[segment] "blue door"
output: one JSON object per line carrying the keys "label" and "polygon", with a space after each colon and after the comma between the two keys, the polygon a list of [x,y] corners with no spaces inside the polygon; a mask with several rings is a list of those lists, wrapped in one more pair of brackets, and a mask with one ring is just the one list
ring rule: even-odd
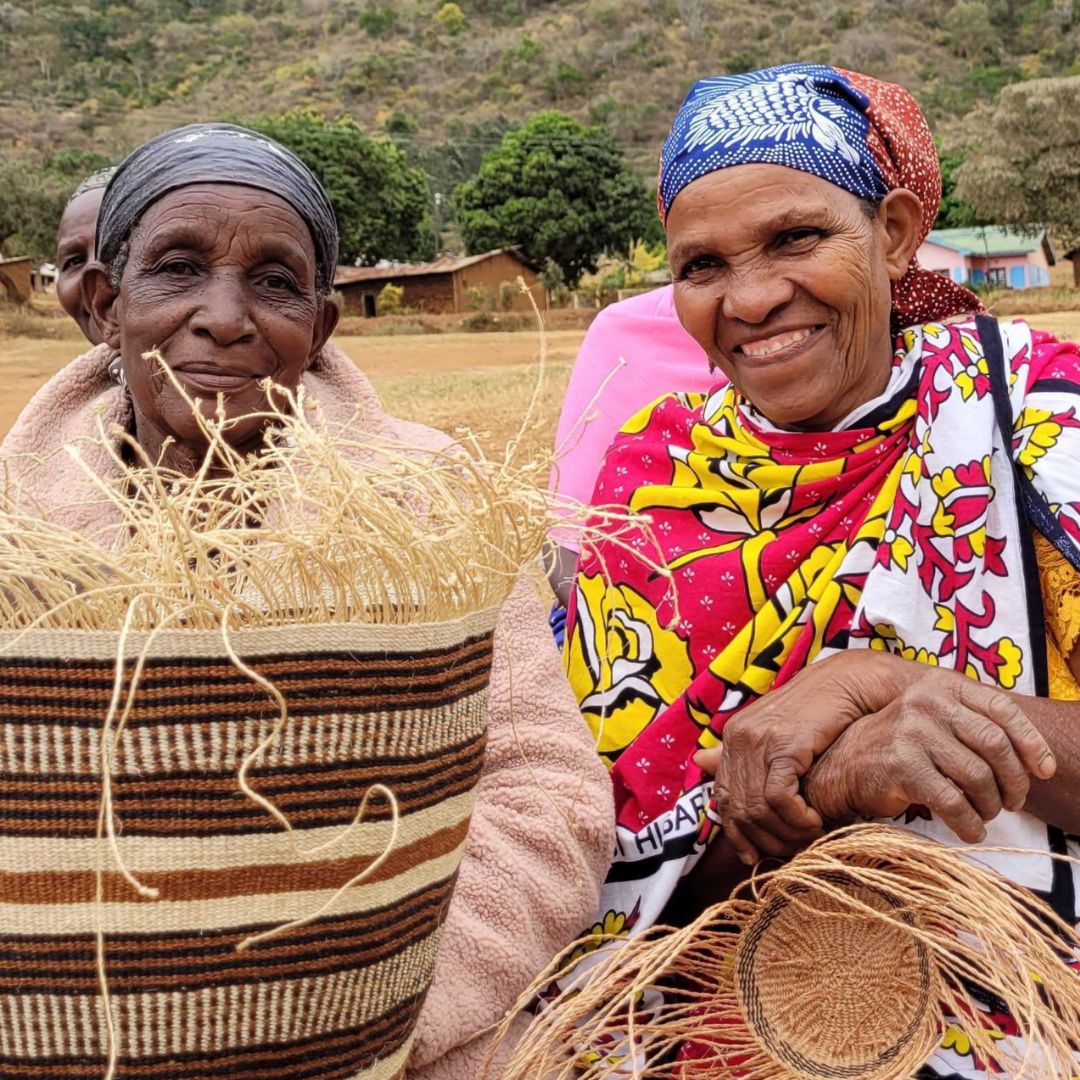
{"label": "blue door", "polygon": [[1009,272],[1009,284],[1011,288],[1017,289],[1021,289],[1025,287],[1025,275],[1023,266],[1017,266],[1011,268]]}

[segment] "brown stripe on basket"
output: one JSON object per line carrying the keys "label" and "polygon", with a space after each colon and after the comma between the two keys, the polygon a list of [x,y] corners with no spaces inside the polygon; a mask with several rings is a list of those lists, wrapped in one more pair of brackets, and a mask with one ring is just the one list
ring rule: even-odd
{"label": "brown stripe on basket", "polygon": [[[341,712],[361,713],[424,708],[437,709],[488,685],[488,669],[463,668],[451,678],[437,680],[342,678],[340,691],[278,686],[288,702],[290,715],[297,716]],[[225,721],[251,715],[277,715],[277,708],[265,693],[249,684],[232,696],[210,694],[188,681],[188,693],[175,693],[168,702],[148,705],[139,692],[128,723],[135,726],[174,722],[178,720]],[[111,694],[66,687],[43,701],[10,699],[0,703],[0,722],[32,720],[37,723],[99,727],[107,711]]]}
{"label": "brown stripe on basket", "polygon": [[[120,1080],[262,1080],[370,1080],[394,1080],[404,1074],[404,1061],[390,1071],[378,1070],[378,1063],[393,1064],[393,1058],[410,1043],[414,1021],[427,990],[401,1002],[382,1016],[358,1026],[327,1034],[279,1043],[266,1042],[247,1048],[132,1060],[121,1057],[117,1075]],[[0,1080],[101,1080],[105,1065],[104,1054],[71,1057],[33,1057],[0,1056]]]}
{"label": "brown stripe on basket", "polygon": [[[245,661],[277,685],[289,700],[334,701],[344,693],[363,701],[374,691],[381,691],[386,699],[411,700],[417,696],[445,695],[464,683],[472,684],[490,673],[492,646],[490,635],[434,655],[367,658],[360,654],[249,658]],[[57,709],[74,719],[109,702],[113,690],[114,668],[113,662],[34,660],[0,657],[0,718],[18,710]],[[166,707],[184,708],[196,703],[226,706],[236,702],[265,701],[267,696],[226,661],[198,659],[148,661],[141,677],[137,707],[139,714],[154,719]]]}
{"label": "brown stripe on basket", "polygon": [[[455,878],[445,878],[388,906],[349,915],[325,917],[312,926],[299,928],[241,954],[236,947],[242,940],[274,924],[261,923],[215,932],[107,936],[105,948],[110,987],[114,993],[158,992],[188,988],[330,974],[356,967],[359,958],[379,959],[421,938],[442,923]],[[0,935],[0,993],[85,995],[96,996],[100,990],[95,964],[95,942],[92,936],[36,937]]]}
{"label": "brown stripe on basket", "polygon": [[[228,1052],[257,1045],[286,1043],[311,1036],[332,1037],[338,1032],[373,1022],[427,991],[439,945],[439,932],[434,932],[389,958],[357,966],[328,976],[230,984],[216,987],[195,986],[164,993],[139,993],[114,996],[112,1002],[122,1052],[136,1052],[146,1058],[184,1055],[205,1051]],[[4,995],[0,997],[0,1053],[10,1055],[78,1057],[93,1052],[104,1038],[101,998],[61,995]]]}
{"label": "brown stripe on basket", "polygon": [[[378,760],[373,766],[307,766],[252,775],[252,787],[276,803],[296,828],[314,828],[348,824],[354,817],[360,797],[374,783],[383,783],[394,791],[401,814],[414,813],[474,787],[482,768],[486,736],[482,736],[439,757],[412,764],[389,764]],[[114,805],[125,835],[163,836],[235,834],[275,827],[268,814],[239,791],[235,775],[173,774],[160,778],[139,779],[121,775],[114,779]],[[0,836],[48,835],[82,837],[96,835],[100,786],[82,777],[72,780],[51,776],[32,779],[21,775],[0,779]],[[382,800],[374,800],[369,809],[368,820],[387,820],[391,811]]]}
{"label": "brown stripe on basket", "polygon": [[[253,902],[278,893],[330,890],[338,888],[375,861],[377,855],[359,855],[342,859],[308,860],[207,870],[194,867],[180,872],[140,874],[143,884],[160,891],[160,899],[171,903],[250,895]],[[94,899],[97,877],[93,870],[55,872],[46,869],[20,873],[0,872],[0,895],[6,904],[79,904]],[[412,844],[396,847],[378,869],[364,879],[366,884],[389,880],[406,870],[452,852],[464,840],[469,824],[468,819],[435,832]],[[108,871],[102,875],[105,902],[140,902],[151,905],[160,901],[137,895],[119,872]]]}

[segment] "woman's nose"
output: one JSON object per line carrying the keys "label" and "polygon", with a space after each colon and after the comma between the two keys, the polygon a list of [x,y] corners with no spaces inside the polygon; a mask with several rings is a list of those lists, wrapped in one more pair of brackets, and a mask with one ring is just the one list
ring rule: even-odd
{"label": "woman's nose", "polygon": [[793,299],[794,289],[792,283],[765,262],[759,265],[742,267],[727,277],[721,302],[721,311],[724,318],[734,320],[753,325],[765,322],[774,311]]}
{"label": "woman's nose", "polygon": [[198,306],[189,321],[190,330],[198,336],[208,337],[218,346],[227,346],[252,340],[257,330],[250,309],[251,300],[246,284],[229,275],[211,275],[201,291]]}

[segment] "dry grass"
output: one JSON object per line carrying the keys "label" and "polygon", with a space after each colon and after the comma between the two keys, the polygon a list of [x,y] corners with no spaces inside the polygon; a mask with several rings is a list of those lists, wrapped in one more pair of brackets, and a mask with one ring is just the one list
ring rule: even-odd
{"label": "dry grass", "polygon": [[[402,418],[430,425],[453,434],[458,427],[469,428],[487,453],[497,453],[517,431],[536,383],[537,367],[531,366],[511,370],[491,369],[430,375],[379,379],[377,386],[387,411]],[[552,445],[556,426],[571,367],[568,362],[550,366],[540,399],[536,422],[522,444],[530,453]]]}
{"label": "dry grass", "polygon": [[80,341],[82,336],[77,326],[51,298],[35,298],[24,305],[0,299],[0,339],[21,337],[35,340]]}

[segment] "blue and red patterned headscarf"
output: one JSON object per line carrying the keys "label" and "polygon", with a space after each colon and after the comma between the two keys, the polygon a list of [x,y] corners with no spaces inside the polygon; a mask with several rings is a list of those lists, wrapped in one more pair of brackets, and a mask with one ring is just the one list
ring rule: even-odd
{"label": "blue and red patterned headscarf", "polygon": [[[941,201],[940,164],[930,129],[914,98],[900,86],[826,65],[790,64],[743,74],[701,80],[692,87],[675,119],[662,151],[658,184],[658,207],[663,220],[678,194],[693,181],[713,171],[741,164],[776,164],[810,173],[875,203],[895,188],[906,188],[918,196],[923,206],[921,243],[932,227]],[[976,295],[946,277],[922,269],[914,259],[906,275],[893,284],[893,320],[896,328],[984,310]]]}

